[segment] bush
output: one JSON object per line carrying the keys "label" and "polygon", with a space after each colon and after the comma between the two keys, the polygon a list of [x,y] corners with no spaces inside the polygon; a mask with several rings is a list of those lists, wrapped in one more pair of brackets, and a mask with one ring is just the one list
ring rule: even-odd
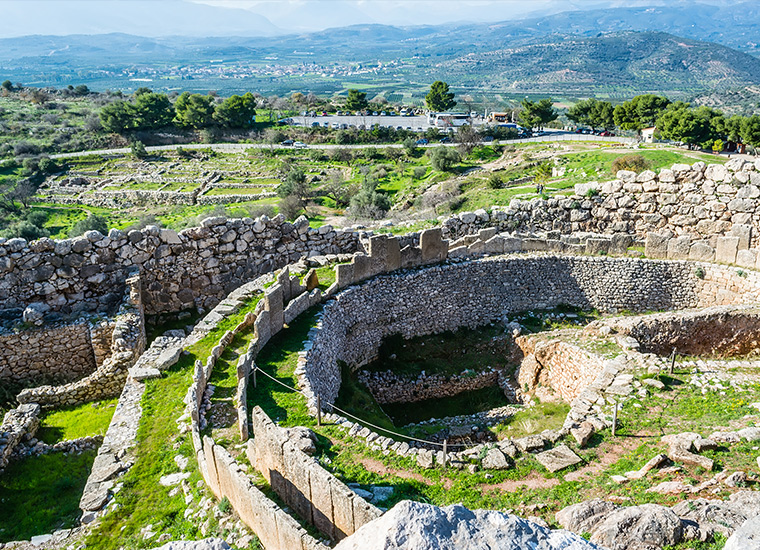
{"label": "bush", "polygon": [[150,225],[155,225],[161,227],[162,223],[152,214],[143,214],[139,216],[138,221],[124,229],[127,233],[132,230],[140,230]]}
{"label": "bush", "polygon": [[75,237],[83,234],[88,231],[93,230],[98,231],[105,236],[108,232],[108,227],[107,220],[100,216],[90,214],[88,217],[83,220],[78,221],[69,232],[69,237]]}
{"label": "bush", "polygon": [[650,168],[651,164],[646,158],[639,154],[631,154],[619,157],[614,160],[612,164],[612,171],[615,175],[619,170],[627,170],[637,172],[641,172]]}
{"label": "bush", "polygon": [[460,161],[460,155],[455,149],[443,146],[439,146],[432,150],[432,153],[430,154],[431,164],[434,169],[445,172],[451,171],[454,165]]}
{"label": "bush", "polygon": [[26,216],[26,221],[39,228],[43,228],[45,222],[47,221],[48,217],[46,213],[42,211],[38,210],[31,210]]}
{"label": "bush", "polygon": [[426,175],[427,171],[426,167],[420,166],[416,166],[413,170],[412,174],[415,180],[416,179],[421,179]]}
{"label": "bush", "polygon": [[219,511],[224,514],[227,514],[233,509],[229,500],[226,496],[224,497],[223,497],[218,506]]}
{"label": "bush", "polygon": [[132,155],[139,159],[147,158],[148,153],[143,142],[139,141],[132,142],[131,149]]}
{"label": "bush", "polygon": [[500,175],[494,173],[490,175],[487,182],[490,189],[498,189],[502,188],[503,184],[502,179]]}
{"label": "bush", "polygon": [[289,195],[282,199],[279,205],[279,210],[287,220],[294,220],[300,215],[303,210],[303,203],[299,198],[293,195]]}
{"label": "bush", "polygon": [[39,162],[39,170],[45,174],[51,174],[60,171],[60,168],[57,163],[53,160],[49,158],[42,158]]}
{"label": "bush", "polygon": [[0,233],[0,236],[7,238],[22,238],[31,241],[44,237],[49,237],[49,232],[45,229],[37,226],[25,220],[14,224]]}

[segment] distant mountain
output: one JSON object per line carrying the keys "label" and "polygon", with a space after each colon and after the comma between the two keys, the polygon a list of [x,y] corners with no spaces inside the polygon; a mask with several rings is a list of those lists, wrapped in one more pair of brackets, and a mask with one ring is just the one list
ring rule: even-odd
{"label": "distant mountain", "polygon": [[[131,82],[151,81],[153,88],[288,93],[296,90],[332,93],[358,82],[376,92],[418,92],[435,79],[446,79],[458,93],[469,92],[519,94],[602,95],[619,99],[644,92],[666,93],[682,98],[760,84],[760,58],[716,43],[680,37],[662,32],[640,31],[590,32],[591,23],[576,15],[563,14],[521,23],[403,27],[359,25],[306,34],[268,37],[223,37],[213,38],[177,37],[147,38],[122,34],[24,37],[0,39],[0,80],[6,78],[35,85],[90,84],[95,88],[132,88]],[[569,26],[578,33],[543,32]],[[612,21],[605,20],[602,25],[615,26]]]}

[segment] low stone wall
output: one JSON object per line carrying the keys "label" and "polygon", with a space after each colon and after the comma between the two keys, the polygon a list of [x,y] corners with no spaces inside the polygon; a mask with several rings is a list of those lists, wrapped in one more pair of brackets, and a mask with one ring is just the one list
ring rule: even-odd
{"label": "low stone wall", "polygon": [[381,515],[381,511],[357,495],[348,487],[320,466],[316,460],[302,451],[289,439],[286,431],[276,426],[258,406],[252,412],[252,429],[254,437],[249,442],[249,459],[267,480],[274,491],[303,518],[333,540],[339,540],[352,534],[362,526]]}
{"label": "low stone wall", "polygon": [[16,408],[11,410],[6,413],[0,426],[0,474],[7,465],[9,458],[14,449],[24,438],[33,436],[39,426],[39,419],[40,407],[36,404],[23,404]]}
{"label": "low stone wall", "polygon": [[141,283],[139,274],[135,274],[125,281],[127,289],[123,303],[116,316],[111,337],[110,354],[93,373],[74,382],[60,386],[44,386],[23,390],[17,397],[18,403],[37,403],[47,408],[75,405],[95,400],[117,396],[122,390],[129,369],[145,349],[146,340],[143,309],[141,299]]}
{"label": "low stone wall", "polygon": [[0,381],[9,381],[23,383],[45,380],[63,383],[79,379],[93,372],[97,366],[94,343],[91,339],[92,331],[91,323],[87,319],[69,324],[61,324],[26,330],[16,333],[10,331],[0,332]]}
{"label": "low stone wall", "polygon": [[674,313],[665,313],[609,320],[594,324],[610,327],[615,331],[635,338],[640,345],[643,352],[667,356],[674,350],[680,355],[703,356],[742,356],[756,350],[760,331],[760,309],[754,306],[741,307],[731,306],[718,306],[699,310]]}
{"label": "low stone wall", "polygon": [[472,371],[450,376],[421,374],[414,378],[398,376],[391,371],[375,372],[359,371],[358,376],[361,383],[365,385],[378,403],[408,403],[437,398],[450,397],[466,391],[476,390],[497,385],[499,380],[499,372],[494,369],[490,368],[479,372]]}
{"label": "low stone wall", "polygon": [[131,269],[139,269],[141,273],[144,306],[147,314],[178,311],[195,307],[211,308],[236,288],[264,273],[268,273],[307,256],[348,253],[361,250],[360,234],[352,231],[337,231],[327,225],[318,229],[310,228],[305,217],[289,224],[281,215],[274,218],[243,219],[207,218],[197,227],[177,232],[152,226],[127,233],[112,229],[106,237],[92,230],[81,237],[59,241],[44,238],[28,244],[24,239],[0,240],[0,308],[23,308],[31,303],[42,302],[55,311],[67,314],[83,311],[104,311],[118,303],[123,293],[124,283]]}
{"label": "low stone wall", "polygon": [[261,192],[263,193],[251,194],[235,194],[213,195],[201,195],[196,198],[196,203],[200,205],[221,205],[235,203],[241,203],[254,201],[266,198],[272,198],[277,197],[277,194],[273,192]]}

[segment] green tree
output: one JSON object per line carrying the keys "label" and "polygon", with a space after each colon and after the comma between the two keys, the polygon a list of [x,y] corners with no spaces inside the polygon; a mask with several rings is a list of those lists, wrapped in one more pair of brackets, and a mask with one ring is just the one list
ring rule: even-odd
{"label": "green tree", "polygon": [[134,106],[123,100],[117,100],[103,107],[100,112],[100,121],[103,127],[106,131],[121,134],[130,129],[134,128],[135,116]]}
{"label": "green tree", "polygon": [[249,92],[242,96],[238,95],[232,95],[216,106],[213,117],[220,125],[232,128],[239,128],[248,129],[253,127],[255,122],[256,109],[257,99]]}
{"label": "green tree", "polygon": [[367,94],[356,89],[349,89],[347,99],[345,104],[346,108],[351,111],[362,111],[367,108],[368,104],[366,97]]}
{"label": "green tree", "polygon": [[648,94],[637,96],[628,101],[616,106],[613,112],[614,123],[620,128],[624,130],[634,130],[639,133],[643,128],[654,126],[658,118],[668,106],[670,102],[667,98]]}
{"label": "green tree", "polygon": [[164,127],[170,124],[175,116],[174,109],[167,95],[149,91],[136,95],[135,103],[133,107],[135,121],[134,122],[135,127],[139,129],[154,129]]}
{"label": "green tree", "polygon": [[685,143],[691,147],[695,145],[711,145],[716,136],[712,122],[722,115],[710,108],[702,107],[695,109],[691,109],[688,103],[677,102],[669,105],[656,121],[657,126],[662,136],[668,139]]}
{"label": "green tree", "polygon": [[559,114],[554,108],[551,98],[545,98],[535,102],[531,101],[526,98],[521,103],[522,109],[519,116],[521,121],[529,128],[537,128],[541,129],[548,123],[557,119]]}
{"label": "green tree", "polygon": [[431,86],[429,93],[426,95],[425,100],[428,109],[434,112],[442,112],[450,110],[458,104],[454,100],[455,94],[449,91],[449,86],[446,82],[440,81],[435,81]]}
{"label": "green tree", "polygon": [[723,149],[724,143],[721,139],[717,139],[713,142],[712,146],[712,150],[714,154],[719,154]]}
{"label": "green tree", "polygon": [[743,120],[741,128],[741,135],[743,142],[756,148],[760,146],[760,115],[754,115],[747,117]]}
{"label": "green tree", "polygon": [[175,103],[175,120],[179,126],[199,129],[211,124],[213,120],[214,107],[212,97],[199,94],[191,94],[188,92],[183,92],[177,99]]}
{"label": "green tree", "polygon": [[11,81],[9,80],[5,80],[0,85],[3,89],[9,92],[13,91],[13,85]]}
{"label": "green tree", "polygon": [[460,161],[460,155],[456,150],[450,147],[441,146],[434,148],[430,154],[431,164],[434,169],[445,172],[452,170],[455,164]]}
{"label": "green tree", "polygon": [[724,134],[727,141],[737,143],[742,140],[742,127],[745,117],[738,115],[734,115],[724,121]]}
{"label": "green tree", "polygon": [[600,101],[594,98],[589,99],[578,102],[569,109],[567,115],[569,119],[577,124],[581,124],[589,126],[593,129],[600,128],[607,130],[614,128],[615,124],[613,114],[614,110],[611,103],[604,101]]}
{"label": "green tree", "polygon": [[357,218],[361,218],[378,219],[382,218],[391,206],[391,200],[385,195],[376,191],[378,180],[375,176],[369,174],[365,174],[365,178],[362,184],[360,191],[351,198],[348,214],[352,217]]}

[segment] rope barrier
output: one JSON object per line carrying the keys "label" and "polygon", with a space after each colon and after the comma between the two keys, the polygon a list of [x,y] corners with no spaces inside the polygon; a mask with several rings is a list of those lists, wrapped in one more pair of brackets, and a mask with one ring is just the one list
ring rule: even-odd
{"label": "rope barrier", "polygon": [[[357,421],[363,425],[368,426],[389,434],[412,441],[434,446],[450,448],[453,447],[466,447],[466,444],[448,444],[431,441],[418,438],[390,430],[366,421],[331,404],[327,404],[331,409]],[[254,364],[252,372],[259,372],[271,380],[279,384],[290,391],[302,395],[305,399],[307,396],[297,389],[291,387],[262,370]]]}

